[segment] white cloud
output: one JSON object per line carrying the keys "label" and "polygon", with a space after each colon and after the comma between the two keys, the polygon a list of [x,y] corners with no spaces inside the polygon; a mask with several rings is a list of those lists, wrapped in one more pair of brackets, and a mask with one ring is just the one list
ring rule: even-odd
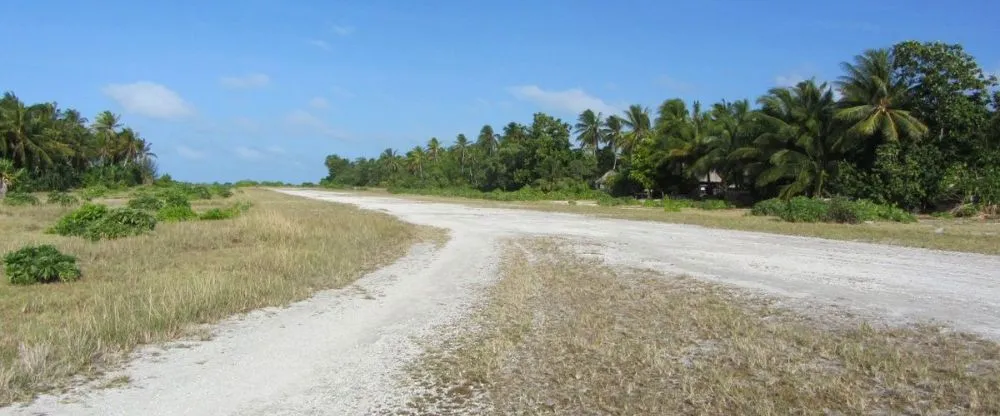
{"label": "white cloud", "polygon": [[349,36],[355,32],[355,28],[352,26],[339,25],[335,25],[331,28],[337,35],[342,36]]}
{"label": "white cloud", "polygon": [[285,149],[279,146],[273,145],[265,149],[268,152],[276,154],[282,154],[286,153]]}
{"label": "white cloud", "polygon": [[258,73],[254,73],[241,76],[222,77],[219,82],[225,87],[238,89],[257,88],[269,85],[270,79],[266,74]]}
{"label": "white cloud", "polygon": [[328,51],[332,50],[332,48],[330,44],[325,41],[317,39],[312,39],[308,41],[308,43],[321,49]]}
{"label": "white cloud", "polygon": [[354,98],[355,94],[348,90],[339,86],[335,86],[331,88],[331,93],[336,97],[342,99],[347,99]]}
{"label": "white cloud", "polygon": [[793,73],[785,75],[780,75],[775,78],[775,85],[782,87],[792,87],[796,86],[799,82],[805,81],[806,78],[801,75],[797,73]]}
{"label": "white cloud", "polygon": [[662,75],[657,78],[655,82],[659,85],[664,87],[674,92],[688,92],[694,89],[694,85],[693,84],[681,81],[668,75]]}
{"label": "white cloud", "polygon": [[562,111],[576,114],[588,109],[608,114],[620,112],[615,107],[608,104],[599,98],[590,95],[578,88],[561,91],[547,91],[533,85],[509,87],[507,90],[517,99],[532,102],[551,111]]}
{"label": "white cloud", "polygon": [[329,102],[325,98],[321,97],[314,97],[309,101],[309,105],[313,108],[318,109],[325,109],[329,108]]}
{"label": "white cloud", "polygon": [[258,160],[263,158],[264,156],[263,152],[255,149],[243,146],[239,146],[234,149],[234,153],[240,158],[246,160]]}
{"label": "white cloud", "polygon": [[308,112],[303,110],[294,110],[285,117],[286,124],[299,129],[304,132],[311,134],[316,134],[337,139],[346,139],[345,134],[333,128],[326,122]]}
{"label": "white cloud", "polygon": [[207,157],[207,153],[203,151],[195,149],[182,145],[176,147],[176,151],[182,158],[194,160],[203,159]]}
{"label": "white cloud", "polygon": [[175,92],[164,86],[156,83],[144,81],[127,84],[111,84],[104,87],[102,92],[123,107],[125,111],[156,118],[169,119],[182,117],[194,114],[194,109]]}

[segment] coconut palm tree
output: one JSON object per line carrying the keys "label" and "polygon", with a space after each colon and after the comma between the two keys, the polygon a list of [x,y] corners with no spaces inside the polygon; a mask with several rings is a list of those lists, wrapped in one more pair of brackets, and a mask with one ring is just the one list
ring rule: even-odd
{"label": "coconut palm tree", "polygon": [[752,132],[752,113],[748,99],[734,102],[723,101],[714,105],[709,115],[710,119],[707,138],[704,143],[704,151],[692,166],[693,170],[704,172],[716,171],[720,176],[724,187],[735,176],[742,176],[743,170],[737,160],[732,160],[730,156],[735,150],[750,144],[750,139]]}
{"label": "coconut palm tree", "polygon": [[580,114],[574,128],[577,135],[577,140],[580,144],[582,148],[590,149],[595,157],[600,145],[604,140],[603,136],[604,132],[604,121],[600,112],[596,113],[588,108]]}
{"label": "coconut palm tree", "polygon": [[119,130],[122,126],[120,116],[114,114],[109,111],[105,111],[98,114],[92,126],[94,132],[96,137],[97,155],[100,164],[110,163],[114,153],[115,149],[118,145],[118,138]]}
{"label": "coconut palm tree", "polygon": [[24,169],[19,169],[15,167],[14,162],[8,159],[0,159],[0,198],[3,198],[16,181],[25,173]]}
{"label": "coconut palm tree", "polygon": [[407,166],[411,173],[419,175],[421,179],[423,178],[424,164],[427,158],[424,149],[420,146],[416,146],[407,153]]}
{"label": "coconut palm tree", "polygon": [[427,159],[431,161],[437,160],[441,150],[441,146],[439,141],[436,137],[432,137],[428,142],[427,147]]}
{"label": "coconut palm tree", "polygon": [[399,154],[394,149],[390,148],[386,148],[380,155],[378,161],[380,166],[386,171],[390,173],[395,173],[399,171],[402,165]]}
{"label": "coconut palm tree", "polygon": [[610,115],[605,121],[605,129],[602,136],[607,146],[610,148],[613,155],[613,171],[617,170],[617,163],[619,159],[619,149],[624,139],[624,123],[621,117],[614,115]]}
{"label": "coconut palm tree", "polygon": [[469,141],[464,134],[459,134],[456,139],[453,150],[459,154],[460,171],[464,176],[464,168],[469,145]]}
{"label": "coconut palm tree", "polygon": [[624,135],[624,139],[620,147],[624,153],[630,153],[640,142],[649,138],[652,134],[652,129],[649,112],[649,109],[640,105],[634,104],[626,110],[622,119],[623,125],[629,130]]}
{"label": "coconut palm tree", "polygon": [[885,141],[898,141],[902,139],[918,139],[927,134],[928,127],[905,109],[909,88],[903,80],[893,74],[893,57],[890,51],[885,49],[871,49],[854,58],[854,63],[845,62],[840,65],[846,74],[840,77],[836,83],[842,95],[840,105],[835,118],[848,124],[844,137],[852,145],[858,140],[870,139],[877,136]]}
{"label": "coconut palm tree", "polygon": [[498,142],[498,137],[490,125],[484,125],[481,130],[477,138],[477,145],[485,151],[487,155],[492,155],[497,150]]}
{"label": "coconut palm tree", "polygon": [[10,155],[14,164],[21,167],[31,167],[35,161],[43,161],[51,163],[51,159],[43,145],[43,140],[50,137],[43,137],[39,114],[42,109],[34,106],[28,107],[17,97],[13,93],[7,92],[0,101],[0,133],[6,142],[4,149]]}
{"label": "coconut palm tree", "polygon": [[757,178],[757,185],[762,187],[775,183],[783,182],[779,196],[785,199],[804,193],[814,196],[824,195],[826,181],[834,174],[837,162],[840,158],[838,143],[838,132],[834,117],[836,106],[832,90],[824,83],[817,85],[814,80],[806,80],[794,87],[773,89],[758,100],[762,107],[757,117],[764,132],[758,136],[751,149],[740,149],[735,153],[766,158],[767,167]]}

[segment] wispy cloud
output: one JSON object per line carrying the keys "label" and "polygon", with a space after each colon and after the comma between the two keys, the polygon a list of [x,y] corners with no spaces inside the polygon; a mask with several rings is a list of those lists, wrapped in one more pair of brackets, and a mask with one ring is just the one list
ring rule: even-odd
{"label": "wispy cloud", "polygon": [[243,146],[239,146],[234,149],[234,153],[240,158],[246,160],[252,161],[262,159],[264,154],[258,150],[251,148]]}
{"label": "wispy cloud", "polygon": [[690,83],[682,81],[668,75],[661,75],[655,79],[655,83],[660,86],[664,87],[673,92],[689,92],[694,89],[694,85]]}
{"label": "wispy cloud", "polygon": [[267,147],[265,150],[268,152],[276,154],[284,154],[286,153],[285,149],[279,146],[274,145]]}
{"label": "wispy cloud", "polygon": [[343,25],[333,25],[331,28],[333,32],[339,36],[345,37],[350,35],[355,32],[355,27],[351,26]]}
{"label": "wispy cloud", "polygon": [[599,98],[587,94],[584,90],[577,88],[559,91],[549,90],[544,90],[535,85],[526,85],[506,88],[518,100],[531,102],[547,110],[566,112],[576,114],[589,109],[607,114],[619,112],[618,109]]}
{"label": "wispy cloud", "polygon": [[184,145],[180,145],[176,147],[177,153],[183,158],[191,160],[196,160],[203,159],[208,156],[205,151],[194,149]]}
{"label": "wispy cloud", "polygon": [[327,42],[322,40],[316,39],[309,39],[308,43],[319,48],[327,51],[331,51],[332,49],[331,45]]}
{"label": "wispy cloud", "polygon": [[328,109],[330,105],[326,99],[322,97],[313,97],[309,102],[309,106],[316,109]]}
{"label": "wispy cloud", "polygon": [[326,122],[314,115],[304,110],[294,110],[285,117],[285,123],[290,126],[308,134],[313,134],[338,139],[346,139],[347,135],[342,132],[335,129]]}
{"label": "wispy cloud", "polygon": [[789,73],[791,74],[780,75],[776,76],[774,80],[775,84],[780,87],[793,87],[807,78],[797,73]]}
{"label": "wispy cloud", "polygon": [[260,73],[255,73],[242,76],[229,76],[220,78],[220,82],[224,87],[236,89],[243,89],[264,87],[269,84],[270,80],[268,75]]}
{"label": "wispy cloud", "polygon": [[104,94],[118,103],[125,111],[154,118],[167,119],[174,119],[191,115],[195,112],[192,106],[183,99],[179,94],[163,85],[146,81],[127,84],[110,84],[101,89]]}

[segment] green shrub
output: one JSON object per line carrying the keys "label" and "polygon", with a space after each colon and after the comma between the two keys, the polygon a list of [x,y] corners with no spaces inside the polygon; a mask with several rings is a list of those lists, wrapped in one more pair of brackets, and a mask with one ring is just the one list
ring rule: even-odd
{"label": "green shrub", "polygon": [[779,216],[789,207],[787,202],[777,198],[773,198],[766,200],[760,201],[753,205],[751,210],[751,214],[757,216]]}
{"label": "green shrub", "polygon": [[65,236],[84,236],[92,225],[97,222],[107,214],[108,208],[104,205],[90,203],[88,202],[79,208],[63,216],[49,231],[53,233]]}
{"label": "green shrub", "polygon": [[816,222],[827,221],[828,217],[829,205],[827,202],[817,199],[801,196],[789,199],[786,209],[779,213],[779,217],[784,220],[790,222]]}
{"label": "green shrub", "polygon": [[222,220],[229,219],[233,218],[238,215],[239,211],[232,209],[228,209],[212,208],[199,215],[199,219],[204,220]]}
{"label": "green shrub", "polygon": [[4,204],[12,206],[36,205],[40,203],[39,202],[38,198],[33,195],[29,193],[19,192],[12,192],[7,194],[3,200]]}
{"label": "green shrub", "polygon": [[157,193],[157,197],[163,200],[165,207],[176,206],[191,208],[190,202],[187,194],[182,190],[175,188],[168,188]]}
{"label": "green shrub", "polygon": [[191,186],[186,189],[186,192],[190,198],[195,200],[206,199],[212,199],[212,192],[210,188],[206,186],[200,185],[195,186]]}
{"label": "green shrub", "polygon": [[47,203],[50,204],[58,204],[64,206],[70,206],[79,203],[79,200],[74,196],[66,192],[58,191],[53,191],[48,194]]}
{"label": "green shrub", "polygon": [[913,214],[893,205],[886,205],[880,204],[867,200],[862,199],[854,202],[858,209],[860,221],[891,221],[905,223],[910,223],[918,221]]}
{"label": "green shrub", "polygon": [[216,186],[212,189],[216,195],[222,198],[228,198],[232,196],[233,192],[231,187],[223,186]]}
{"label": "green shrub", "polygon": [[727,201],[719,199],[707,199],[699,202],[694,205],[698,208],[705,210],[719,210],[733,208]]}
{"label": "green shrub", "polygon": [[165,205],[164,201],[161,200],[155,196],[150,194],[139,194],[129,200],[127,204],[129,208],[141,210],[153,211],[157,211]]}
{"label": "green shrub", "polygon": [[50,245],[39,245],[37,246],[27,246],[4,255],[4,271],[10,283],[22,285],[60,281],[66,282],[78,280],[82,273],[76,264],[76,258],[59,252],[56,248]]}
{"label": "green shrub", "polygon": [[96,185],[83,189],[80,193],[80,197],[86,201],[90,201],[96,198],[100,198],[105,196],[109,194],[110,190],[107,186],[101,185]]}
{"label": "green shrub", "polygon": [[85,236],[93,241],[104,239],[114,239],[143,234],[154,229],[157,222],[156,218],[144,211],[130,208],[116,208],[108,210],[106,214],[99,220],[90,226],[86,231]]}
{"label": "green shrub", "polygon": [[662,204],[665,212],[679,212],[685,208],[691,208],[695,206],[694,202],[688,199],[677,199],[664,197]]}
{"label": "green shrub", "polygon": [[166,205],[158,211],[156,217],[159,221],[170,222],[186,221],[198,218],[198,216],[189,205]]}
{"label": "green shrub", "polygon": [[981,207],[977,204],[963,204],[952,211],[955,217],[963,218],[966,217],[973,217],[978,215],[981,211]]}
{"label": "green shrub", "polygon": [[863,221],[873,221],[875,217],[875,213],[864,206],[842,197],[836,197],[829,202],[826,221],[841,223],[848,223],[852,224],[859,223]]}

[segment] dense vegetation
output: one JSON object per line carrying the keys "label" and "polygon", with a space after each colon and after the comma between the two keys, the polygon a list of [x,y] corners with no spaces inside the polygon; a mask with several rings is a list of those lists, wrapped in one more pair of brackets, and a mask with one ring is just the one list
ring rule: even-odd
{"label": "dense vegetation", "polygon": [[150,144],[134,130],[123,125],[120,117],[108,111],[100,113],[91,124],[77,110],[60,108],[54,103],[42,103],[27,105],[11,92],[6,92],[0,100],[0,174],[13,190],[26,191],[64,190],[88,185],[129,186],[151,181],[156,173],[156,166]]}
{"label": "dense vegetation", "polygon": [[906,41],[885,49],[868,50],[843,65],[843,75],[831,83],[808,80],[791,87],[774,88],[756,100],[721,101],[706,108],[696,101],[690,106],[681,99],[667,99],[654,111],[635,104],[619,115],[604,115],[587,109],[573,125],[539,112],[527,126],[512,121],[497,132],[487,124],[473,140],[461,134],[448,147],[435,138],[404,153],[389,148],[376,158],[346,159],[335,154],[325,158],[329,175],[320,182],[326,186],[376,186],[454,194],[475,194],[502,199],[495,191],[517,191],[536,198],[539,192],[587,195],[601,185],[615,196],[649,192],[688,195],[714,171],[727,195],[749,202],[778,197],[786,200],[796,196],[824,197],[837,195],[899,206],[909,210],[937,210],[967,203],[994,205],[1000,202],[1000,98],[995,77],[987,74],[960,45]]}

